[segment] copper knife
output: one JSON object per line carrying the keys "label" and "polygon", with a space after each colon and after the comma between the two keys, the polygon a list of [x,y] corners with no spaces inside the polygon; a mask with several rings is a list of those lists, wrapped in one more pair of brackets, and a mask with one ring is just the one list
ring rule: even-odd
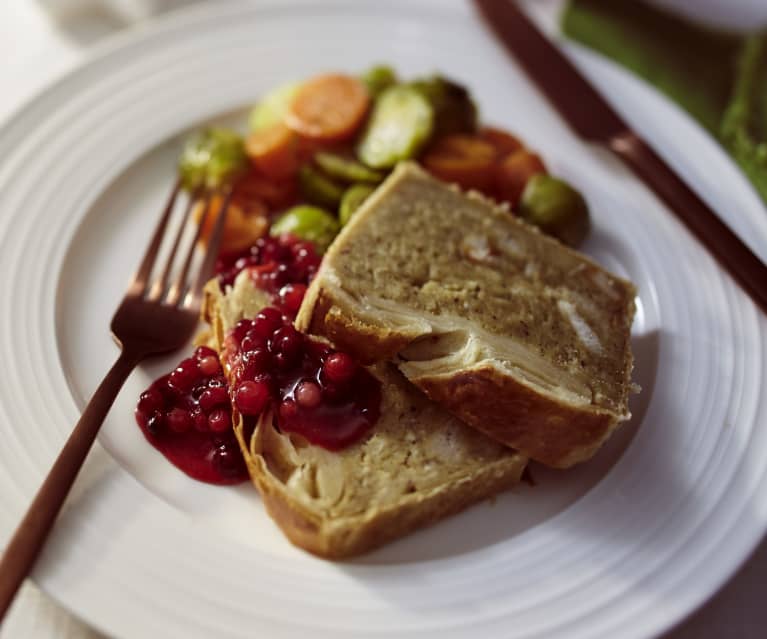
{"label": "copper knife", "polygon": [[767,314],[767,267],[720,219],[716,214],[607,103],[567,59],[537,28],[512,0],[473,0],[489,27],[547,97],[552,105],[582,139],[604,146],[616,155],[658,195],[762,309]]}

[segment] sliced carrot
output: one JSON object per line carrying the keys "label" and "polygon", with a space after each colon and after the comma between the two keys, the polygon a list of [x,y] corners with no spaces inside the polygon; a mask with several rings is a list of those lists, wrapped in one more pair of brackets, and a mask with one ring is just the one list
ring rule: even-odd
{"label": "sliced carrot", "polygon": [[[268,229],[267,207],[263,203],[258,211],[254,205],[249,212],[245,213],[241,207],[234,203],[230,203],[219,249],[221,253],[235,252],[249,247],[259,238],[265,235]],[[212,232],[224,200],[219,196],[213,196],[210,204],[211,208],[203,223],[200,236],[202,241],[207,241]],[[196,205],[194,212],[194,218],[199,224],[202,220],[204,209],[204,202]]]}
{"label": "sliced carrot", "polygon": [[423,166],[435,176],[445,181],[457,183],[463,188],[485,190],[492,186],[494,178],[494,166],[496,158],[496,152],[493,146],[488,142],[475,135],[456,134],[441,138],[430,148],[422,159]]}
{"label": "sliced carrot", "polygon": [[513,207],[517,205],[527,182],[534,175],[548,172],[542,160],[538,155],[525,149],[520,149],[507,155],[498,165],[496,169],[496,188],[500,196],[510,202]]}
{"label": "sliced carrot", "polygon": [[256,169],[253,170],[241,177],[236,184],[233,195],[233,201],[243,208],[246,214],[250,212],[250,207],[254,206],[257,210],[265,204],[270,211],[278,210],[293,204],[297,195],[297,180],[293,177],[278,179],[268,177]]}
{"label": "sliced carrot", "polygon": [[332,141],[347,139],[354,135],[363,122],[370,103],[370,98],[364,85],[357,79],[351,76],[339,74],[328,74],[319,76],[303,84],[291,101],[285,117],[286,125],[301,135],[315,140]]}
{"label": "sliced carrot", "polygon": [[500,156],[505,156],[524,147],[519,139],[510,133],[502,129],[490,126],[486,126],[481,128],[478,134],[480,137],[490,143],[496,150]]}
{"label": "sliced carrot", "polygon": [[281,122],[277,124],[255,131],[249,134],[245,141],[245,150],[253,164],[265,175],[277,179],[289,177],[296,174],[299,164],[297,152],[298,144],[298,136]]}

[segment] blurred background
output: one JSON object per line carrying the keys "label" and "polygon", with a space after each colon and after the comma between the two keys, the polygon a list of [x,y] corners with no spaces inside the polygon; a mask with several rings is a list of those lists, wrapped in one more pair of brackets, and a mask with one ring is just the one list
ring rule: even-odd
{"label": "blurred background", "polygon": [[[752,184],[756,192],[767,202],[767,0],[526,0],[522,3],[565,48],[583,47],[608,58],[644,79],[684,110],[724,147]],[[93,54],[94,50],[132,29],[137,29],[165,14],[195,4],[228,0],[1,0],[0,15],[0,125],[36,93]],[[735,577],[709,604],[667,636],[673,639],[711,637],[755,639],[765,636],[767,621],[763,592],[767,579],[767,544],[763,544]],[[0,639],[31,638],[91,639],[100,636],[80,623],[32,586],[27,586],[10,619],[0,631]]]}

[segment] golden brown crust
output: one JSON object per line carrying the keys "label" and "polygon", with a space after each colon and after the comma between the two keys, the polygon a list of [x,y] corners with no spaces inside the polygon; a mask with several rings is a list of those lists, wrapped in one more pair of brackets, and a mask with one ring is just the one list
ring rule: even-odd
{"label": "golden brown crust", "polygon": [[297,329],[308,334],[324,336],[336,345],[339,349],[353,353],[361,363],[368,364],[391,359],[397,353],[407,346],[411,338],[398,331],[388,330],[384,327],[366,322],[361,318],[349,313],[345,307],[341,305],[327,289],[318,286],[310,287],[307,293],[308,300],[303,304],[295,323]]}
{"label": "golden brown crust", "polygon": [[[422,390],[432,400],[443,405],[469,425],[498,441],[540,462],[555,468],[566,468],[590,458],[620,423],[614,414],[591,405],[574,405],[547,394],[543,394],[490,364],[447,375],[407,375],[408,379]],[[323,300],[323,305],[314,307],[310,328],[322,335],[332,333],[347,351],[368,362],[377,359],[394,359],[408,341],[393,339],[374,330],[359,331],[361,324],[341,300],[333,306],[332,290],[320,289],[318,299]],[[631,371],[629,362],[628,377]]]}
{"label": "golden brown crust", "polygon": [[[627,420],[633,361],[629,346],[636,291],[634,285],[605,271],[595,262],[499,212],[491,203],[461,196],[412,167],[399,167],[345,228],[327,252],[299,312],[298,329],[328,337],[363,362],[394,361],[409,380],[472,427],[547,465],[564,468],[591,457],[620,421]],[[467,257],[453,248],[473,234],[497,252]],[[435,211],[442,213],[440,230],[452,237],[449,247],[424,231],[423,239],[416,232],[434,222]],[[444,222],[467,210],[460,238]],[[393,221],[410,229],[410,233],[398,235],[392,228]],[[503,310],[517,318],[507,324]],[[429,208],[427,195],[441,205]],[[476,279],[470,287],[464,274]],[[384,202],[386,186],[392,199]],[[482,305],[497,303],[493,311]],[[495,236],[485,227],[492,224]],[[538,277],[548,267],[546,278]]]}
{"label": "golden brown crust", "polygon": [[349,558],[379,547],[388,542],[454,514],[519,482],[526,463],[523,457],[515,455],[491,462],[476,472],[451,482],[447,482],[428,492],[412,493],[391,506],[367,511],[360,515],[330,519],[322,517],[288,489],[278,476],[270,471],[265,457],[270,452],[258,447],[263,434],[259,429],[272,428],[269,424],[259,423],[251,439],[250,446],[246,445],[242,423],[234,428],[247,463],[252,480],[262,496],[267,512],[292,543],[320,557],[331,559]]}
{"label": "golden brown crust", "polygon": [[467,423],[474,425],[477,429],[496,440],[524,452],[532,458],[554,468],[565,468],[590,458],[617,425],[616,416],[592,406],[578,407],[541,394],[491,366],[481,366],[454,375],[426,376],[410,380],[423,389],[429,398],[442,404]]}
{"label": "golden brown crust", "polygon": [[[469,425],[498,441],[521,452],[530,458],[555,468],[566,468],[590,458],[620,423],[615,414],[592,405],[575,405],[534,389],[495,367],[486,365],[447,375],[407,374],[408,379],[422,390],[432,400],[443,405]],[[321,335],[331,331],[335,340],[343,344],[346,351],[367,362],[383,359],[393,359],[407,345],[407,341],[380,334],[374,330],[359,331],[360,323],[341,300],[333,306],[332,290],[322,289],[317,299],[323,299],[324,306],[315,308],[311,315],[310,329]],[[631,363],[629,359],[626,375],[630,379]]]}
{"label": "golden brown crust", "polygon": [[[526,458],[467,428],[446,411],[431,403],[399,374],[393,366],[388,365],[374,372],[383,383],[384,403],[388,408],[368,438],[398,449],[395,458],[412,457],[420,461],[432,459],[434,449],[441,451],[445,443],[436,444],[413,437],[419,430],[446,437],[456,448],[458,457],[451,470],[438,475],[438,481],[433,481],[436,465],[430,470],[418,463],[406,468],[385,466],[387,448],[368,447],[365,439],[357,447],[368,451],[369,466],[357,465],[359,450],[347,449],[332,454],[336,460],[342,458],[348,461],[338,472],[349,473],[345,478],[349,483],[378,486],[367,473],[379,469],[384,476],[390,472],[401,476],[406,472],[414,473],[415,484],[422,480],[422,487],[413,486],[381,500],[375,490],[358,507],[337,509],[338,501],[328,504],[323,495],[303,489],[293,481],[308,458],[301,453],[291,458],[293,439],[275,429],[268,417],[261,420],[250,437],[246,437],[244,424],[234,410],[234,430],[254,484],[262,496],[267,512],[293,544],[323,558],[340,559],[360,554],[436,521],[497,493],[518,482],[526,464]],[[211,324],[214,345],[220,348],[227,328],[241,317],[239,299],[256,295],[243,280],[224,296],[215,282],[206,287],[205,317]],[[318,462],[328,471],[335,472],[336,468],[326,460]],[[469,443],[454,440],[458,433]]]}

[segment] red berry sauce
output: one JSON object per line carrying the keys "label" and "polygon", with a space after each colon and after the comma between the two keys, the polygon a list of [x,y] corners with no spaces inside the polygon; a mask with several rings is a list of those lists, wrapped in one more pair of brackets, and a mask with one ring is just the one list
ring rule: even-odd
{"label": "red berry sauce", "polygon": [[224,346],[225,358],[232,370],[233,388],[231,399],[217,353],[208,347],[198,347],[193,357],[183,360],[171,373],[156,380],[140,397],[136,411],[136,418],[148,441],[181,470],[193,478],[213,484],[235,484],[247,479],[247,470],[232,429],[230,401],[234,401],[251,433],[259,415],[271,405],[275,408],[276,421],[280,430],[302,434],[311,443],[336,451],[359,439],[377,421],[380,410],[380,383],[349,357],[297,332],[291,322],[298,312],[308,285],[319,267],[320,259],[312,244],[290,235],[262,238],[246,251],[220,256],[215,267],[221,289],[232,285],[239,272],[248,269],[255,285],[271,294],[275,306],[263,309],[254,320],[243,320],[231,331]]}
{"label": "red berry sauce", "polygon": [[154,446],[172,463],[189,476],[208,483],[225,485],[240,483],[248,478],[247,470],[232,428],[230,401],[226,383],[216,352],[208,347],[199,347],[191,358],[183,360],[172,372],[157,379],[140,397],[136,410],[136,419],[149,442]]}
{"label": "red berry sauce", "polygon": [[319,267],[321,259],[311,242],[303,241],[290,234],[285,234],[278,237],[263,237],[247,250],[237,253],[221,255],[216,263],[216,273],[221,287],[231,286],[239,273],[244,270],[249,270],[257,286],[271,294],[274,302],[288,317],[295,317],[300,305],[307,286]]}
{"label": "red berry sauce", "polygon": [[241,320],[231,331],[224,343],[224,359],[231,371],[234,402],[251,433],[259,415],[269,407],[273,407],[277,426],[281,431],[303,435],[310,443],[332,450],[339,450],[360,439],[376,422],[380,413],[381,390],[379,382],[349,356],[299,332],[293,327],[288,317],[275,307],[264,308],[253,320]]}

